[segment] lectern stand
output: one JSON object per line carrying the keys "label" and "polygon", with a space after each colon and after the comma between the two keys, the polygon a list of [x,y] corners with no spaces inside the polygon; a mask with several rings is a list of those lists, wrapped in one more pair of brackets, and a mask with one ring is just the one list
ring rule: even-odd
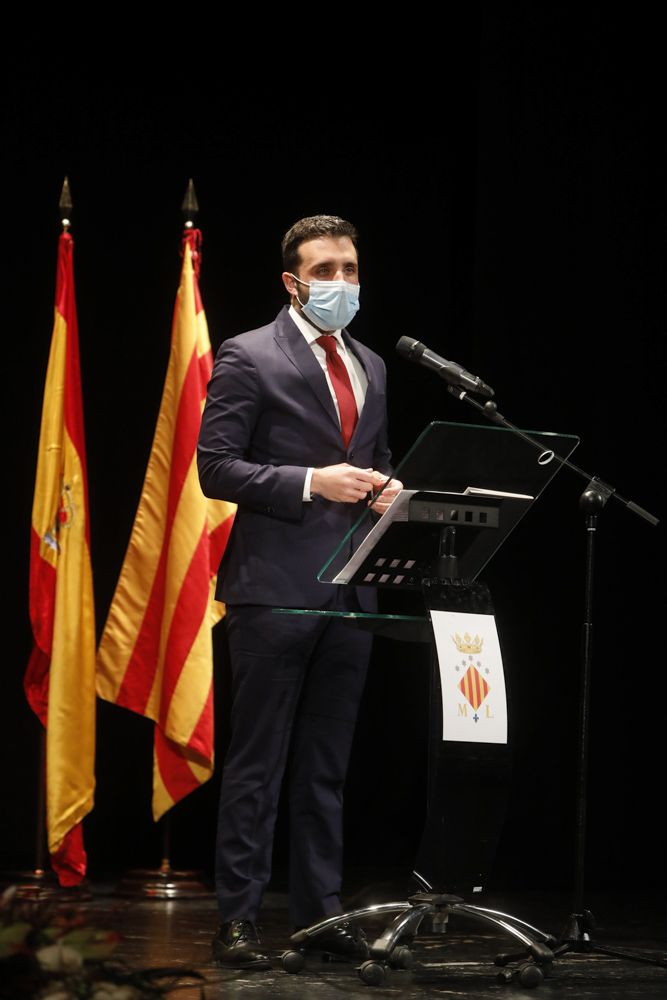
{"label": "lectern stand", "polygon": [[[421,620],[399,615],[346,614],[353,625],[406,638],[420,638],[432,644],[432,662],[427,819],[413,873],[422,891],[403,901],[379,904],[330,918],[292,935],[294,949],[283,954],[283,968],[298,973],[305,961],[299,946],[347,920],[385,913],[398,915],[369,948],[369,957],[358,969],[361,980],[373,986],[382,983],[387,967],[407,968],[413,960],[408,944],[427,917],[431,928],[444,930],[451,915],[480,921],[515,939],[532,957],[517,973],[523,986],[537,986],[553,958],[554,937],[515,917],[466,902],[482,891],[502,828],[507,800],[508,768],[506,730],[485,726],[496,714],[483,705],[492,691],[499,709],[504,709],[504,684],[499,654],[492,679],[482,651],[486,630],[496,633],[490,593],[477,577],[561,466],[555,452],[567,459],[579,441],[570,435],[532,434],[545,445],[541,453],[510,432],[500,428],[433,422],[424,431],[394,474],[407,486],[380,519],[369,509],[344,538],[318,576],[324,582],[399,590],[421,590],[427,616]],[[460,662],[444,670],[453,639]],[[481,634],[467,634],[467,622],[482,623]],[[443,633],[443,621],[454,623],[454,634]],[[283,613],[325,613],[275,609]]]}

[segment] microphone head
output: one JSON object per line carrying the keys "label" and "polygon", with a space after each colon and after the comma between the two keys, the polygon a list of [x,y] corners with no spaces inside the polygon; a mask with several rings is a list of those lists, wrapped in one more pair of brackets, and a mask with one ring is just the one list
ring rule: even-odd
{"label": "microphone head", "polygon": [[418,363],[421,357],[426,349],[424,344],[412,338],[403,335],[398,341],[396,345],[396,351],[403,357],[411,361]]}

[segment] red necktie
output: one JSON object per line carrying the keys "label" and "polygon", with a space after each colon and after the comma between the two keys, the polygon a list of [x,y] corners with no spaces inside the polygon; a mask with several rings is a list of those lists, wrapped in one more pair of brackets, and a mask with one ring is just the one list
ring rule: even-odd
{"label": "red necktie", "polygon": [[325,349],[328,373],[331,380],[338,403],[343,443],[346,449],[354,431],[358,417],[357,407],[349,375],[346,366],[337,351],[337,341],[333,335],[323,335],[317,338],[317,343]]}

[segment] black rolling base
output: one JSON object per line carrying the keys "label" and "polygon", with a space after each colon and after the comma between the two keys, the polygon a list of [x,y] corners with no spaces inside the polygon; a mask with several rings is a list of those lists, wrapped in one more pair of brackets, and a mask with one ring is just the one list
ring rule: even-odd
{"label": "black rolling base", "polygon": [[407,901],[385,903],[358,909],[323,921],[295,933],[290,939],[295,948],[285,952],[281,959],[284,970],[292,974],[300,972],[306,961],[304,945],[308,941],[308,953],[314,952],[317,935],[325,933],[343,921],[353,921],[386,913],[398,914],[384,931],[369,947],[369,957],[356,968],[359,976],[366,985],[382,985],[388,969],[405,970],[413,966],[413,954],[409,946],[423,921],[428,918],[432,931],[442,933],[446,931],[450,916],[461,916],[489,925],[523,945],[523,950],[516,955],[498,955],[496,965],[506,966],[518,961],[518,967],[498,973],[499,981],[505,983],[515,978],[526,988],[538,986],[544,979],[555,957],[552,947],[558,943],[552,936],[511,915],[466,903],[461,897],[445,893],[423,893],[413,894]]}

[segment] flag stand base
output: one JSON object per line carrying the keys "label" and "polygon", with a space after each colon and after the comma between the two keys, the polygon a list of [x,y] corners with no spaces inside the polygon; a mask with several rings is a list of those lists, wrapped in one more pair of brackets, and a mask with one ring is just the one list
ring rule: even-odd
{"label": "flag stand base", "polygon": [[141,869],[128,872],[122,879],[115,891],[115,895],[133,898],[141,898],[165,900],[198,898],[212,895],[212,891],[205,883],[197,871],[180,871],[172,869],[169,859],[165,857],[159,869]]}
{"label": "flag stand base", "polygon": [[18,899],[33,900],[50,900],[66,902],[82,902],[92,899],[92,894],[85,878],[79,885],[65,887],[60,885],[53,871],[38,868],[28,871],[2,872],[0,876],[0,883],[7,887],[12,886],[16,888],[16,895]]}

